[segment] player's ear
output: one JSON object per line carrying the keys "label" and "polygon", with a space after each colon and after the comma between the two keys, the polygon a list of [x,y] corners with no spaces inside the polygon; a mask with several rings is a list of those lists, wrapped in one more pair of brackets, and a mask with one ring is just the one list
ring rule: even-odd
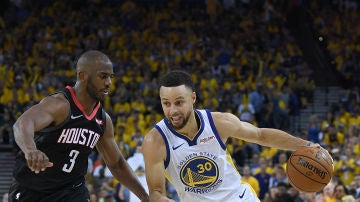
{"label": "player's ear", "polygon": [[82,71],[78,72],[78,80],[81,81],[85,81],[87,78],[87,73],[85,71]]}
{"label": "player's ear", "polygon": [[196,93],[194,92],[193,91],[192,96],[193,104],[195,104],[196,100]]}

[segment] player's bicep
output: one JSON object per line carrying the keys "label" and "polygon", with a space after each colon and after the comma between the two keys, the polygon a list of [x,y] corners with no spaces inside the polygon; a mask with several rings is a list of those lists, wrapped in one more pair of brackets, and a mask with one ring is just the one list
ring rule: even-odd
{"label": "player's bicep", "polygon": [[215,125],[222,139],[225,140],[229,137],[233,137],[235,138],[244,140],[249,142],[253,142],[258,143],[261,138],[261,133],[259,129],[253,125],[249,123],[241,121],[240,120],[239,118],[234,115],[230,113],[213,113],[213,117],[215,122]]}
{"label": "player's bicep", "polygon": [[[29,125],[32,124],[34,128],[34,131],[38,131],[50,125],[54,122],[55,118],[50,112],[45,109],[40,105],[36,105],[21,116],[19,119],[24,122],[25,125]],[[42,117],[40,118],[35,118],[34,120],[34,117]]]}
{"label": "player's bicep", "polygon": [[44,99],[39,103],[33,106],[26,111],[21,115],[17,121],[19,125],[29,127],[33,127],[34,131],[38,131],[42,129],[51,125],[56,125],[65,120],[68,114],[69,108],[68,103],[62,99],[55,97],[50,96]]}
{"label": "player's bicep", "polygon": [[157,191],[158,192],[165,196],[166,195],[165,178],[165,169],[164,162],[166,151],[164,142],[159,134],[156,134],[156,130],[154,128],[149,134],[145,136],[142,146],[145,162],[146,178],[150,193]]}

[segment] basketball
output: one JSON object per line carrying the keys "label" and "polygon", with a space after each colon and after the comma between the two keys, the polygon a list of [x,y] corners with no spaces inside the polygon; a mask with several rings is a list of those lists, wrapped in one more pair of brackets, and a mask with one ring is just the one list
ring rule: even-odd
{"label": "basketball", "polygon": [[286,172],[289,182],[293,187],[299,191],[306,192],[317,192],[323,189],[330,181],[332,177],[333,173],[333,165],[331,156],[322,148],[308,147],[302,147],[292,153],[287,162]]}

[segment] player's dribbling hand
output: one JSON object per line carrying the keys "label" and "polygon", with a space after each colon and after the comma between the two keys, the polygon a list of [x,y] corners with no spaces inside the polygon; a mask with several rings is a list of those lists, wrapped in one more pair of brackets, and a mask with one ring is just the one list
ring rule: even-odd
{"label": "player's dribbling hand", "polygon": [[316,143],[309,142],[307,146],[312,147],[318,148],[321,149],[328,154],[329,157],[331,157],[331,163],[333,163],[333,159],[331,155],[328,150],[322,147],[321,146],[320,144]]}
{"label": "player's dribbling hand", "polygon": [[46,168],[54,166],[52,162],[49,162],[49,159],[46,154],[39,150],[31,150],[25,154],[25,158],[26,158],[29,169],[37,174],[41,171],[45,171]]}

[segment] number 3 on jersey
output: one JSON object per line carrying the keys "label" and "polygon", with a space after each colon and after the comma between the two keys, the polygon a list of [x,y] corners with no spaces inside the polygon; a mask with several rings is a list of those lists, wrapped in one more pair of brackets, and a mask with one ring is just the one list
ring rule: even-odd
{"label": "number 3 on jersey", "polygon": [[70,165],[68,164],[64,164],[63,168],[61,169],[65,172],[70,173],[74,167],[75,163],[75,161],[77,157],[80,152],[76,150],[71,150],[69,154],[70,159],[69,162],[70,160]]}

